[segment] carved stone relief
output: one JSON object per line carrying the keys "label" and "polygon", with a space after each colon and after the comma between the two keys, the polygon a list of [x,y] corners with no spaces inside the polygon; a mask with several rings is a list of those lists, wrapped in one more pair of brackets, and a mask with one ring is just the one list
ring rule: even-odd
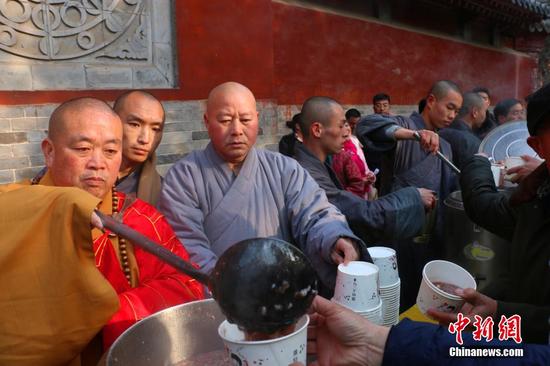
{"label": "carved stone relief", "polygon": [[[0,0],[0,66],[6,70],[9,78],[0,84],[1,89],[33,90],[66,88],[71,89],[94,88],[175,87],[173,38],[171,20],[157,15],[171,13],[172,0]],[[155,30],[170,33],[169,41],[154,42],[152,35]],[[72,80],[55,80],[49,85],[49,77],[55,77],[58,72],[60,78],[70,74]],[[134,85],[128,74],[139,75],[139,85]],[[163,50],[162,63],[155,64],[160,57],[155,54],[159,48]],[[166,47],[170,50],[168,65],[165,60]],[[107,76],[111,70],[114,75],[112,84]],[[144,85],[142,80],[149,80],[152,85]],[[116,84],[116,80],[124,80],[123,85]],[[151,73],[150,77],[143,78],[143,74]],[[152,77],[160,73],[164,78]],[[101,77],[96,79],[100,69]],[[31,80],[26,80],[25,72]],[[76,75],[79,71],[83,76]],[[64,69],[71,72],[64,73]]]}

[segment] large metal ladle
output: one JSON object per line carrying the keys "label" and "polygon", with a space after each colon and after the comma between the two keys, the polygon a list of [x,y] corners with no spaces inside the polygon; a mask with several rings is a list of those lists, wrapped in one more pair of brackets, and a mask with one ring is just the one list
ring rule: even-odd
{"label": "large metal ladle", "polygon": [[106,229],[130,241],[135,245],[152,254],[181,272],[208,286],[222,311],[229,321],[250,332],[273,333],[295,322],[306,313],[317,292],[317,276],[309,261],[301,251],[293,245],[278,239],[266,238],[257,238],[244,240],[232,246],[220,256],[211,275],[207,275],[160,245],[136,231],[97,210],[95,212]]}

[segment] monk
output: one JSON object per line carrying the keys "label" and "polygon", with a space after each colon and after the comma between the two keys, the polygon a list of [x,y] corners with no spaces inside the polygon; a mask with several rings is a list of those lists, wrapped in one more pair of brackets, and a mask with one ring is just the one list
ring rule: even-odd
{"label": "monk", "polygon": [[[440,258],[442,254],[444,201],[448,194],[458,188],[455,174],[434,153],[438,150],[449,159],[453,158],[450,144],[438,136],[437,131],[450,125],[457,115],[463,101],[461,90],[453,81],[441,80],[434,83],[427,94],[425,106],[421,113],[412,113],[410,117],[373,115],[363,118],[356,127],[356,134],[361,142],[369,149],[383,152],[380,195],[382,196],[406,187],[420,187],[432,190],[437,194],[438,199],[433,227],[426,226],[423,234],[411,240],[402,240],[394,244],[398,252],[398,266],[402,281],[401,286],[401,309],[405,310],[415,303],[422,275],[422,270],[425,263],[432,259]],[[415,140],[415,132],[420,136],[420,143]]]}
{"label": "monk", "polygon": [[122,221],[184,259],[188,259],[187,253],[162,215],[152,206],[138,199],[133,200],[113,188],[119,169],[122,156],[122,126],[119,116],[104,102],[93,98],[80,98],[62,104],[51,115],[47,139],[41,142],[48,173],[30,182],[4,186],[0,195],[0,223],[7,234],[0,250],[0,282],[3,290],[0,294],[0,364],[23,365],[94,364],[120,334],[137,321],[167,307],[203,298],[202,286],[124,239],[109,232],[90,228],[92,212],[95,208]]}
{"label": "monk", "polygon": [[135,193],[138,198],[154,206],[157,204],[162,182],[161,177],[156,169],[156,157],[155,152],[161,141],[165,120],[165,112],[161,103],[152,95],[144,91],[136,90],[122,94],[116,101],[113,108],[122,121],[123,129],[122,161],[118,178],[116,184],[118,190],[125,193]]}
{"label": "monk", "polygon": [[328,201],[324,192],[296,161],[281,154],[254,148],[258,132],[258,115],[254,96],[248,88],[235,82],[228,82],[215,87],[209,94],[204,122],[212,142],[203,150],[194,151],[174,165],[166,175],[159,203],[160,210],[164,213],[180,239],[186,244],[192,259],[204,272],[210,272],[221,254],[233,244],[245,239],[256,237],[274,237],[296,244],[310,259],[319,276],[327,296],[333,291],[337,264],[359,259],[370,260],[365,246],[351,231],[344,216]]}

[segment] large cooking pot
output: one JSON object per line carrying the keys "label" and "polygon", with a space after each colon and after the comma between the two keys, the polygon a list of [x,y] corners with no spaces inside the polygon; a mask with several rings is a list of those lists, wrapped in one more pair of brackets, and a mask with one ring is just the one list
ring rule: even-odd
{"label": "large cooking pot", "polygon": [[458,264],[469,271],[475,277],[479,289],[481,291],[509,271],[508,262],[510,243],[475,224],[467,216],[464,209],[461,192],[457,191],[450,194],[445,200],[445,225],[444,258]]}
{"label": "large cooking pot", "polygon": [[144,366],[149,365],[170,366],[191,358],[195,358],[202,354],[218,351],[223,351],[224,345],[218,334],[218,327],[225,319],[214,299],[208,299],[171,307],[148,317],[135,324],[124,332],[115,342],[108,353],[106,362],[108,366],[121,365]]}

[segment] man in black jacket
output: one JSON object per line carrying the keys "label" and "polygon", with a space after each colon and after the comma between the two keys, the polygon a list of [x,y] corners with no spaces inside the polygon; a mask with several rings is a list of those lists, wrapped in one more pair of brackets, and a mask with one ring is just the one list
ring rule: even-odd
{"label": "man in black jacket", "polygon": [[[465,291],[465,297],[469,303],[461,310],[471,317],[476,314],[484,316],[492,316],[497,324],[503,314],[508,317],[517,314],[521,316],[523,340],[527,342],[548,344],[550,328],[550,172],[550,83],[532,95],[528,100],[527,124],[530,135],[527,142],[546,162],[541,164],[534,172],[525,178],[511,195],[498,192],[494,184],[488,159],[477,155],[465,164],[460,178],[466,212],[475,223],[502,237],[511,241],[510,254],[510,271],[507,277],[502,279],[494,286],[488,288],[484,291],[490,298],[470,289]],[[446,314],[431,313],[444,322],[454,319]]]}
{"label": "man in black jacket", "polygon": [[398,238],[407,238],[416,235],[422,227],[424,220],[424,207],[432,207],[435,202],[434,194],[428,190],[411,187],[405,188],[373,201],[364,200],[344,189],[329,164],[325,162],[328,156],[340,152],[343,147],[343,127],[345,120],[344,112],[339,103],[329,97],[311,97],[304,103],[301,113],[300,124],[303,136],[303,144],[296,144],[294,158],[302,165],[326,193],[329,201],[343,213],[355,234],[368,243],[374,243],[380,240],[390,240]]}

